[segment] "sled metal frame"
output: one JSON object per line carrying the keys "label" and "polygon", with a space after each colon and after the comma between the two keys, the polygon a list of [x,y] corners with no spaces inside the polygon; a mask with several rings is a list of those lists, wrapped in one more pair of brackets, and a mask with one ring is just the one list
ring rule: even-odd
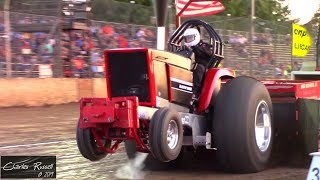
{"label": "sled metal frame", "polygon": [[320,99],[320,81],[308,80],[263,80],[265,81],[261,81],[267,88],[271,96],[274,100],[282,99],[286,99],[290,98],[295,100],[300,98],[313,99]]}
{"label": "sled metal frame", "polygon": [[314,110],[319,106],[320,108],[320,81],[308,80],[265,80],[261,81],[267,88],[270,94],[273,106],[274,132],[276,136],[274,142],[279,151],[285,153],[295,148],[295,153],[300,153],[306,157],[311,152],[317,149],[318,143],[316,135],[317,135],[317,128],[320,124],[320,118],[319,113]]}

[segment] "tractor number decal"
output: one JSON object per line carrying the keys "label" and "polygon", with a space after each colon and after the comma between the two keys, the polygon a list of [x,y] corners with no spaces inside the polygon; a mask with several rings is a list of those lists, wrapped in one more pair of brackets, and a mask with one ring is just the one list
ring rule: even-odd
{"label": "tractor number decal", "polygon": [[192,93],[193,85],[192,83],[178,79],[174,78],[170,78],[171,82],[171,88],[177,90],[182,91],[188,93]]}

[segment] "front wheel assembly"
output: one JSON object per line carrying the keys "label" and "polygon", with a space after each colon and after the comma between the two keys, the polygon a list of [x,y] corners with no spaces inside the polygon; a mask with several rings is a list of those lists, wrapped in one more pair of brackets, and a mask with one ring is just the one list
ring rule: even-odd
{"label": "front wheel assembly", "polygon": [[[107,155],[107,152],[101,151],[93,135],[93,130],[89,129],[91,128],[86,128],[84,129],[80,128],[79,124],[78,122],[77,128],[77,132],[76,136],[77,144],[79,150],[82,156],[90,160],[91,161],[97,161],[103,158]],[[102,145],[106,148],[110,148],[111,144],[111,140],[103,139],[102,140]],[[94,129],[95,132],[99,134],[103,133],[103,129]]]}
{"label": "front wheel assembly", "polygon": [[163,162],[166,162],[174,160],[179,156],[182,147],[183,139],[183,128],[180,115],[175,111],[171,109],[167,108],[162,108],[157,110],[153,116],[150,123],[149,132],[149,144],[152,155],[157,159]]}

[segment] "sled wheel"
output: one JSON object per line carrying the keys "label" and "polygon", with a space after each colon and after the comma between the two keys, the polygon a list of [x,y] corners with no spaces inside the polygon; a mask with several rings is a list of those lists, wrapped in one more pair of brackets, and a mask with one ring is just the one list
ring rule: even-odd
{"label": "sled wheel", "polygon": [[149,143],[150,149],[154,157],[159,160],[163,162],[167,162],[175,159],[178,157],[181,150],[183,137],[183,128],[180,116],[177,112],[168,108],[162,108],[157,110],[153,116],[150,123],[149,132]]}
{"label": "sled wheel", "polygon": [[213,118],[213,138],[217,151],[217,157],[225,171],[240,173],[248,173],[259,172],[265,168],[270,158],[272,146],[273,136],[272,107],[271,98],[265,86],[260,82],[252,78],[244,76],[241,76],[229,81],[226,85],[224,85],[219,93],[214,107]]}
{"label": "sled wheel", "polygon": [[[97,161],[105,157],[107,154],[106,152],[102,152],[99,148],[93,135],[89,128],[85,129],[81,129],[79,126],[79,124],[78,122],[76,138],[77,140],[77,145],[79,150],[83,157],[84,157],[90,160],[91,161]],[[111,144],[111,142],[112,141],[104,139],[102,143],[104,144],[104,147],[109,148],[110,148]],[[101,133],[102,129],[97,129],[97,133]]]}
{"label": "sled wheel", "polygon": [[[151,153],[149,154],[148,155],[142,166],[144,166],[144,169],[149,170],[155,170],[153,171],[162,170],[166,170],[171,169],[175,167],[179,166],[180,161],[183,157],[183,152],[181,149],[181,152],[178,157],[178,158],[169,162],[162,162],[154,158],[152,154]],[[136,144],[135,140],[126,140],[125,143],[125,149],[129,160],[135,159],[137,151],[136,150]]]}

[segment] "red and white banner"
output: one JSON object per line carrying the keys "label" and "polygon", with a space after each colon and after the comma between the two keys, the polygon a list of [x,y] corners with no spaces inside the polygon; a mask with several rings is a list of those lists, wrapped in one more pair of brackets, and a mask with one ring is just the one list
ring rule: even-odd
{"label": "red and white banner", "polygon": [[[219,13],[225,10],[225,8],[223,4],[218,0],[213,0],[215,1],[210,0],[212,1],[191,2],[181,15],[181,17],[185,17],[202,16],[207,16]],[[182,10],[189,1],[193,1],[191,0],[176,0],[176,9],[177,15]]]}

